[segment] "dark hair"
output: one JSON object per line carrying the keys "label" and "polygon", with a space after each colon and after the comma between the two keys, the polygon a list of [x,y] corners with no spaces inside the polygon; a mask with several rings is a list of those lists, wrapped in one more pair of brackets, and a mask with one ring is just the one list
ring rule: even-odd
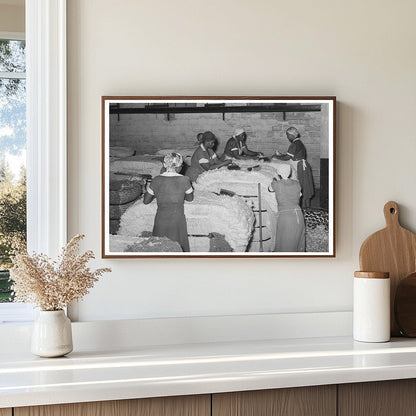
{"label": "dark hair", "polygon": [[197,137],[197,141],[200,143],[202,143],[203,139],[203,133],[201,132],[199,133],[198,133],[196,137]]}
{"label": "dark hair", "polygon": [[215,143],[216,138],[214,134],[210,131],[203,132],[201,142],[204,144],[209,141],[214,141]]}

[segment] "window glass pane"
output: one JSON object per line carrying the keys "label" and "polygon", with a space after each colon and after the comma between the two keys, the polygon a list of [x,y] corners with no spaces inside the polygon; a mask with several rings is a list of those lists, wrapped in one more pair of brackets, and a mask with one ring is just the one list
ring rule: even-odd
{"label": "window glass pane", "polygon": [[[25,169],[26,163],[26,81],[24,77],[25,65],[24,58],[24,42],[18,41],[0,41],[0,172],[0,303],[12,301],[9,278],[7,269],[11,267],[10,255],[14,247],[26,243],[26,173]],[[21,72],[22,78],[15,78],[13,73]]]}
{"label": "window glass pane", "polygon": [[18,174],[20,170],[21,164],[25,165],[25,157],[21,157],[24,155],[26,146],[26,79],[3,79],[0,79],[0,151],[1,159],[6,158],[14,174]]}
{"label": "window glass pane", "polygon": [[21,40],[0,40],[0,72],[22,73],[26,71],[25,44],[25,41]]}

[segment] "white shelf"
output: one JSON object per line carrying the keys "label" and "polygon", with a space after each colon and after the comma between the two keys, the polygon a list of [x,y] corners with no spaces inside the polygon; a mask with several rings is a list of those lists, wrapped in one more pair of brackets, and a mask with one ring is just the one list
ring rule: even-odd
{"label": "white shelf", "polygon": [[192,344],[155,346],[146,345],[115,350],[76,351],[65,358],[55,359],[42,359],[34,357],[28,352],[9,352],[0,355],[0,407],[6,407],[137,398],[279,388],[409,378],[416,378],[416,340],[397,338],[388,343],[368,344],[355,342],[349,337],[219,342]]}

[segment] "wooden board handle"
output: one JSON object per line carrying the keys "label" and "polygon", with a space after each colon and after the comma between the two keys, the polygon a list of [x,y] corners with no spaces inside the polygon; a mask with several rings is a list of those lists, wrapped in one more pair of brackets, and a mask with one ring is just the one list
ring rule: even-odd
{"label": "wooden board handle", "polygon": [[384,209],[384,214],[387,228],[388,227],[398,227],[400,226],[399,219],[399,208],[398,204],[394,201],[390,201],[385,204]]}

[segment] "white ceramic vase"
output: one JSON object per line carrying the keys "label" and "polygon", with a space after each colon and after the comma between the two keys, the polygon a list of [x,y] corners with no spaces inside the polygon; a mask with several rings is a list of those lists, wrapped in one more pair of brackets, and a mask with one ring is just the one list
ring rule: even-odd
{"label": "white ceramic vase", "polygon": [[41,357],[59,357],[69,353],[73,350],[71,322],[62,309],[57,311],[40,311],[37,319],[34,323],[32,336],[31,351],[32,353]]}

